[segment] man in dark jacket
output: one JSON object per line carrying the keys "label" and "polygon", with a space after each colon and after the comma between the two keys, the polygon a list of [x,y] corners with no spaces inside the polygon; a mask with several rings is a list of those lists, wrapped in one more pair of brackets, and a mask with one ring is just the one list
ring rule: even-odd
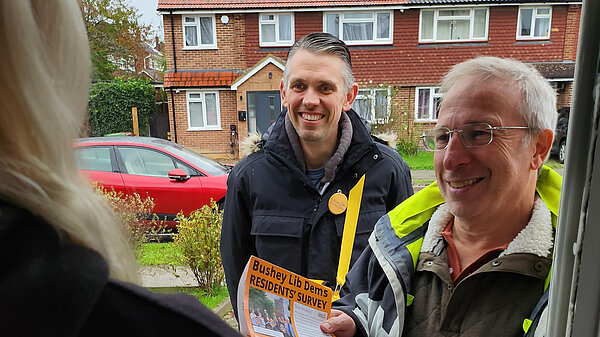
{"label": "man in dark jacket", "polygon": [[333,286],[337,269],[345,217],[345,209],[337,210],[330,205],[339,198],[345,198],[363,175],[365,179],[351,261],[353,263],[367,244],[367,240],[377,219],[413,193],[409,169],[394,149],[374,142],[361,119],[351,108],[358,91],[352,74],[349,51],[342,41],[326,33],[312,33],[298,40],[290,50],[280,89],[284,110],[271,129],[268,135],[264,135],[258,151],[242,159],[229,175],[221,241],[221,253],[231,300],[235,309],[238,282],[249,257],[254,255],[307,277],[327,281]]}

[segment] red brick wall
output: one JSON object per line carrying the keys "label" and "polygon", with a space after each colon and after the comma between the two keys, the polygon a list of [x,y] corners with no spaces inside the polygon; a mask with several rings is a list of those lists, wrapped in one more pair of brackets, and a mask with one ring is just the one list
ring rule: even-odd
{"label": "red brick wall", "polygon": [[[245,41],[245,22],[243,18],[243,14],[228,14],[229,20],[227,25],[222,24],[220,20],[222,14],[216,13],[215,18],[216,22],[217,44],[218,49],[194,50],[183,50],[183,41],[182,15],[173,15],[174,21],[175,53],[178,70],[217,69],[238,69],[242,70],[246,69],[246,65],[244,49]],[[163,22],[165,37],[165,53],[167,70],[174,70],[173,50],[170,15],[163,15]]]}
{"label": "red brick wall", "polygon": [[581,5],[569,5],[568,10],[566,22],[566,26],[565,43],[563,57],[564,60],[568,60],[575,61],[576,57],[578,36],[580,19],[581,15]]}

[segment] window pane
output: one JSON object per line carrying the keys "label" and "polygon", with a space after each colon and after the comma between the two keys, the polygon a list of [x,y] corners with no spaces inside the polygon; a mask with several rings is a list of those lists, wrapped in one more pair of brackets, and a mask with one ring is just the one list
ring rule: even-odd
{"label": "window pane", "polygon": [[247,97],[247,102],[248,110],[247,114],[248,126],[248,131],[249,133],[253,132],[257,132],[256,125],[256,93],[248,92]]}
{"label": "window pane", "polygon": [[262,42],[275,42],[275,25],[273,24],[263,24],[262,27]]}
{"label": "window pane", "polygon": [[373,14],[371,13],[345,13],[344,15],[344,19],[371,19],[373,18]]}
{"label": "window pane", "polygon": [[540,15],[548,15],[550,12],[550,8],[538,8],[537,10],[537,14]]}
{"label": "window pane", "polygon": [[212,93],[206,93],[205,95],[206,109],[207,126],[217,126],[218,124],[217,115],[216,98],[216,94]]}
{"label": "window pane", "polygon": [[531,36],[532,16],[532,9],[521,9],[520,26],[520,30],[519,35],[522,36]]}
{"label": "window pane", "polygon": [[439,12],[439,16],[470,16],[470,10],[440,10]]}
{"label": "window pane", "polygon": [[549,36],[549,18],[537,18],[535,21],[535,32],[534,36],[539,37],[545,37]]}
{"label": "window pane", "polygon": [[373,40],[373,22],[367,22],[363,23],[343,23],[343,34],[344,40],[350,41],[363,40]]}
{"label": "window pane", "polygon": [[388,117],[388,94],[387,90],[377,90],[375,93],[375,119],[379,121],[379,120],[386,121]]}
{"label": "window pane", "polygon": [[363,97],[355,99],[355,101],[353,105],[353,108],[357,114],[366,120],[369,121],[371,118],[369,110],[369,102],[368,98],[365,97],[367,96],[363,96]]}
{"label": "window pane", "polygon": [[279,18],[279,40],[284,41],[290,41],[292,40],[291,33],[291,22],[292,18],[291,15],[280,15]]}
{"label": "window pane", "polygon": [[204,44],[213,44],[213,33],[212,18],[208,17],[201,17],[200,19],[201,39],[201,43]]}
{"label": "window pane", "polygon": [[326,17],[326,25],[325,30],[326,32],[331,34],[334,36],[339,38],[339,15],[337,14],[327,14]]}
{"label": "window pane", "polygon": [[468,20],[453,20],[453,24],[452,37],[453,40],[461,40],[470,39],[470,21]]}
{"label": "window pane", "polygon": [[485,36],[486,22],[486,14],[487,10],[483,9],[477,9],[479,10],[475,10],[474,16],[473,37],[474,38],[484,38]]}
{"label": "window pane", "polygon": [[418,95],[417,112],[417,118],[420,119],[429,119],[429,113],[430,109],[429,105],[430,97],[430,90],[428,89],[419,89]]}
{"label": "window pane", "polygon": [[425,40],[428,39],[433,39],[434,14],[434,12],[432,11],[422,11],[421,18],[422,22],[421,23],[421,39]]}
{"label": "window pane", "polygon": [[203,103],[201,102],[189,102],[190,126],[191,127],[204,127],[203,114]]}
{"label": "window pane", "polygon": [[185,22],[188,23],[195,23],[195,18],[193,17],[185,17]]}
{"label": "window pane", "polygon": [[377,38],[389,38],[390,36],[390,14],[388,13],[380,13],[378,14],[377,15]]}
{"label": "window pane", "polygon": [[195,26],[186,26],[185,29],[185,33],[186,37],[185,42],[186,40],[186,46],[198,46],[197,31]]}
{"label": "window pane", "polygon": [[198,94],[189,94],[189,98],[201,99],[201,94],[197,93]]}
{"label": "window pane", "polygon": [[110,155],[110,149],[107,147],[90,147],[86,148],[76,148],[76,155],[77,165],[79,169],[88,170],[108,172],[112,172],[112,169]]}
{"label": "window pane", "polygon": [[263,15],[262,14],[261,19],[264,21],[274,21],[274,15]]}
{"label": "window pane", "polygon": [[441,102],[441,97],[433,97],[433,110],[434,108],[432,119],[433,119],[437,120],[439,115],[439,110]]}
{"label": "window pane", "polygon": [[151,150],[129,147],[120,147],[119,150],[125,164],[128,173],[130,174],[161,177],[167,177],[169,171],[175,168],[172,158],[164,154]]}
{"label": "window pane", "polygon": [[436,39],[439,40],[451,40],[452,36],[452,21],[444,20],[437,22],[437,26]]}

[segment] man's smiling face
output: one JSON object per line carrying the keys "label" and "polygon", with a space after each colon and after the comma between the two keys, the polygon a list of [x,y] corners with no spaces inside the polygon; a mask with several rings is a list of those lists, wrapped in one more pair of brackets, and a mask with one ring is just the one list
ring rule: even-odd
{"label": "man's smiling face", "polygon": [[342,111],[346,111],[351,108],[355,95],[353,87],[348,94],[345,88],[345,83],[343,75],[344,65],[343,61],[337,56],[323,53],[315,54],[305,50],[298,50],[288,62],[287,66],[289,71],[288,84],[281,82],[281,89],[282,105],[287,108],[289,117],[299,137],[301,142],[309,143],[313,145],[334,145],[337,141],[338,124]]}

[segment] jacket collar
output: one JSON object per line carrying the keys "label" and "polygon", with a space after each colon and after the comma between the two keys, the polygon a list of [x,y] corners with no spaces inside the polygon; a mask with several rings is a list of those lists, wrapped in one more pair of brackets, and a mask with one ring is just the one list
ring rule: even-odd
{"label": "jacket collar", "polygon": [[[500,254],[501,257],[509,254],[522,253],[534,254],[541,257],[546,257],[550,255],[553,245],[554,232],[552,224],[552,217],[549,209],[539,196],[536,196],[532,213],[529,223],[521,231],[509,244],[505,251]],[[441,234],[452,217],[453,217],[448,208],[447,204],[443,204],[434,212],[429,223],[429,228],[424,238],[421,252],[432,252],[436,253],[440,244],[443,240]]]}

